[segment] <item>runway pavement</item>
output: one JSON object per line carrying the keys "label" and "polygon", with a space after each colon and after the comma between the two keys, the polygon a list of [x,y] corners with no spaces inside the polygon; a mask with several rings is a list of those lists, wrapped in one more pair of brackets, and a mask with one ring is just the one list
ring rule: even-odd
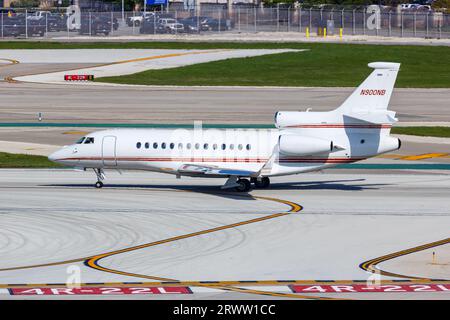
{"label": "runway pavement", "polygon": [[[113,287],[123,293],[115,298],[130,298],[123,292],[131,287],[144,287],[148,294],[132,295],[139,299],[197,298],[220,299],[301,298],[388,298],[411,299],[449,298],[448,226],[450,222],[450,176],[440,172],[359,174],[336,170],[273,179],[273,188],[266,190],[254,190],[248,195],[218,191],[223,179],[184,178],[179,181],[172,176],[145,172],[107,172],[106,186],[101,191],[92,187],[95,177],[93,173],[67,170],[0,170],[0,222],[2,229],[0,240],[0,299],[42,297],[42,295],[12,296],[4,288],[14,288],[17,295],[25,289],[59,287],[74,279],[85,284],[81,287],[96,293],[94,297],[111,296],[97,291]],[[402,288],[388,292],[340,293],[331,287],[327,292],[294,293],[289,284],[329,285],[346,284],[358,288],[352,280],[363,286],[371,274],[360,268],[361,263],[396,252],[400,252],[373,265],[384,272],[394,272],[399,275],[393,278],[381,275],[382,280],[403,279]],[[191,293],[166,294],[168,286],[178,291],[188,287]],[[405,292],[417,289],[417,285],[435,288],[429,292]],[[54,293],[47,297],[71,298],[68,296]],[[157,287],[158,293],[149,294],[148,287]],[[430,247],[422,249],[416,247],[430,243]],[[438,253],[434,261],[430,249]],[[320,284],[315,280],[329,280]]]}
{"label": "runway pavement", "polygon": [[[281,110],[305,110],[309,108],[318,111],[332,110],[342,103],[355,88],[221,88],[165,87],[105,86],[53,85],[0,82],[0,117],[3,122],[37,122],[37,113],[42,111],[44,121],[74,123],[192,123],[195,119],[210,123],[273,123],[274,112]],[[391,101],[390,109],[396,111],[400,122],[450,122],[450,108],[448,102],[450,95],[450,89],[395,89]]]}

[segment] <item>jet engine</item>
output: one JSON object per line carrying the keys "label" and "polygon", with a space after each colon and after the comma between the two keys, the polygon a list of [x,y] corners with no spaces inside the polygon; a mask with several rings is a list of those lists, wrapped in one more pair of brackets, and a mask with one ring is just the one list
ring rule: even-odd
{"label": "jet engine", "polygon": [[294,155],[299,156],[312,155],[322,153],[331,152],[334,146],[332,141],[327,140],[313,137],[302,136],[291,134],[285,135],[280,135],[279,140],[279,145],[280,153],[287,155]]}

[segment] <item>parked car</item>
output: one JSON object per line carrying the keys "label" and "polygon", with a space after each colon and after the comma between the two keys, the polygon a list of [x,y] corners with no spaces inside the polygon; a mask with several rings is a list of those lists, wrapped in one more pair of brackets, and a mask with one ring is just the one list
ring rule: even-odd
{"label": "parked car", "polygon": [[25,15],[14,15],[16,16],[8,17],[4,18],[3,25],[3,36],[16,36],[14,37],[21,36],[33,36],[37,35],[40,36],[44,36],[46,28],[45,23],[41,20],[30,20],[26,21]]}
{"label": "parked car", "polygon": [[193,16],[178,21],[184,25],[185,32],[190,33],[198,33],[198,32],[207,30],[206,28],[202,28],[202,22],[206,20],[207,19],[206,17]]}
{"label": "parked car", "polygon": [[112,16],[108,13],[109,14],[101,14],[97,15],[97,18],[101,20],[105,23],[107,23],[110,27],[110,31],[111,29],[111,23],[112,25],[112,30],[117,30],[119,26],[119,24],[118,19]]}
{"label": "parked car", "polygon": [[166,30],[162,24],[158,23],[159,19],[156,19],[156,17],[152,17],[150,18],[144,19],[141,24],[139,30],[140,34],[151,34],[162,33],[166,33]]}
{"label": "parked car", "polygon": [[103,34],[106,36],[111,32],[111,20],[106,18],[94,15],[82,15],[81,18],[80,29],[78,30],[79,34],[88,34],[92,35]]}
{"label": "parked car", "polygon": [[162,26],[166,33],[180,33],[184,32],[184,25],[176,20],[172,18],[163,18],[158,20],[158,24]]}
{"label": "parked car", "polygon": [[134,25],[135,26],[140,26],[144,19],[146,19],[153,18],[154,14],[153,12],[145,12],[139,15],[133,16],[128,17],[126,21],[127,25],[131,27]]}
{"label": "parked car", "polygon": [[52,13],[49,11],[35,11],[37,12],[32,12],[27,14],[27,19],[32,20],[36,20],[45,19],[46,14],[47,15],[49,15]]}
{"label": "parked car", "polygon": [[429,5],[421,5],[417,7],[417,10],[420,11],[432,11],[432,7]]}
{"label": "parked car", "polygon": [[47,14],[46,20],[47,26],[47,30],[50,31],[62,31],[67,30],[67,18],[65,15],[53,13],[48,15]]}
{"label": "parked car", "polygon": [[228,30],[227,21],[224,19],[219,19],[211,18],[207,17],[202,23],[202,30],[217,31],[223,31]]}
{"label": "parked car", "polygon": [[414,9],[419,5],[417,4],[403,3],[405,4],[401,4],[401,9],[403,10],[407,10]]}

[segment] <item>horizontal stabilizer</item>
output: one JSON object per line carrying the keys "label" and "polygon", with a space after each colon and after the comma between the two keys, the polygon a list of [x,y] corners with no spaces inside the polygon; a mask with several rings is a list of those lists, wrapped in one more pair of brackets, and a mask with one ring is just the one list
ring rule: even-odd
{"label": "horizontal stabilizer", "polygon": [[383,111],[379,112],[375,111],[376,112],[370,112],[360,113],[356,112],[349,115],[344,115],[344,122],[366,122],[374,124],[393,124],[399,120],[395,117],[396,113],[392,111]]}

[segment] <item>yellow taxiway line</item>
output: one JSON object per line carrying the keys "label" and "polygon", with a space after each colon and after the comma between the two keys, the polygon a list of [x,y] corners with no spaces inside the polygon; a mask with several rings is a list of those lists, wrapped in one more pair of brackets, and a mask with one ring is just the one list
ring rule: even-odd
{"label": "yellow taxiway line", "polygon": [[427,159],[440,157],[444,157],[450,155],[447,153],[427,153],[425,154],[418,155],[404,156],[397,159],[400,160],[411,160],[409,161],[422,160]]}
{"label": "yellow taxiway line", "polygon": [[[183,282],[178,280],[153,276],[138,274],[102,267],[98,263],[101,259],[123,253],[159,245],[193,237],[206,234],[264,221],[296,213],[304,208],[300,205],[294,202],[268,197],[254,196],[252,198],[277,202],[290,206],[290,210],[240,222],[191,233],[145,244],[113,251],[89,257],[69,260],[59,262],[35,265],[0,269],[2,271],[25,269],[59,265],[84,261],[85,265],[97,270],[127,276],[156,280],[167,282],[172,282],[175,285],[181,286]],[[196,281],[198,282],[189,282],[194,286],[208,287],[217,289],[252,294],[305,299],[332,299],[316,296],[308,296],[296,294],[265,291],[240,288],[229,285],[225,286],[220,282],[216,283]],[[26,286],[24,287],[40,286],[36,284],[2,284],[0,287],[15,287]],[[63,286],[66,284],[46,284],[44,286]],[[111,285],[114,283],[109,283],[106,285]],[[243,285],[242,281],[238,284]],[[85,285],[94,285],[86,283]]]}
{"label": "yellow taxiway line", "polygon": [[[423,281],[433,281],[432,279],[422,278],[424,277],[409,276],[390,272],[380,269],[377,265],[383,262],[402,256],[417,252],[431,248],[443,245],[450,243],[450,238],[446,238],[441,240],[419,246],[403,250],[386,255],[373,259],[367,261],[360,264],[360,268],[369,272],[375,273],[379,273],[381,275],[395,277],[410,279],[419,279]],[[447,281],[449,280],[443,279],[440,281]]]}

